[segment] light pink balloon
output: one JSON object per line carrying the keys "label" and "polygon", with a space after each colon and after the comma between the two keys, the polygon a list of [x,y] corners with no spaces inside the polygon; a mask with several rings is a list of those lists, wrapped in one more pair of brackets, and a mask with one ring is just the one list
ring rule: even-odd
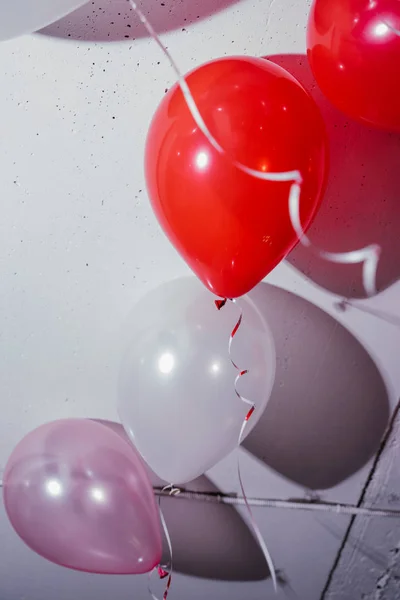
{"label": "light pink balloon", "polygon": [[41,426],[30,433],[17,445],[6,466],[3,486],[4,502],[9,519],[18,534],[31,549],[54,563],[73,569],[95,573],[122,574],[137,574],[150,571],[160,563],[162,549],[160,523],[152,488],[143,464],[135,449],[107,427],[91,420],[70,419],[57,421]]}

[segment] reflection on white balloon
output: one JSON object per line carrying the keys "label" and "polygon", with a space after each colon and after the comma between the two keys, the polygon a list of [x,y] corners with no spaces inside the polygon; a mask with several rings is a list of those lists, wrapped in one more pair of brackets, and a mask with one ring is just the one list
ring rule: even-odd
{"label": "reflection on white balloon", "polygon": [[173,355],[169,352],[164,352],[161,356],[158,361],[158,367],[161,373],[166,374],[170,374],[173,369],[175,364],[175,360]]}
{"label": "reflection on white balloon", "polygon": [[210,369],[213,374],[218,374],[220,370],[220,364],[217,362],[213,362],[211,365],[211,369]]}

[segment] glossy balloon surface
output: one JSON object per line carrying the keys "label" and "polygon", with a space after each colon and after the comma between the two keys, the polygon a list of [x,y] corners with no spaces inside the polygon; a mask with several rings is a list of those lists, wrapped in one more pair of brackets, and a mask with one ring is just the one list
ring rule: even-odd
{"label": "glossy balloon surface", "polygon": [[17,446],[10,457],[4,473],[3,490],[6,511],[13,527],[29,547],[48,560],[69,568],[93,573],[126,574],[143,573],[149,571],[159,563],[161,558],[161,536],[159,519],[151,486],[144,466],[136,450],[119,436],[101,424],[85,419],[67,419],[46,424],[29,433]]}
{"label": "glossy balloon surface", "polygon": [[240,368],[250,371],[239,380],[237,387],[240,393],[257,406],[244,433],[249,433],[263,413],[271,393],[274,380],[276,359],[273,340],[268,326],[248,297],[240,299],[240,306],[229,302],[219,312],[215,307],[213,295],[193,276],[168,282],[148,293],[135,307],[125,329],[129,342],[122,365],[119,404],[119,415],[127,433],[152,470],[162,479],[169,483],[180,484],[193,480],[213,466],[237,446],[242,425],[250,407],[235,394],[235,380],[238,372],[231,363],[228,346],[231,333],[243,309],[243,320],[232,343],[232,358]]}
{"label": "glossy balloon surface", "polygon": [[325,183],[327,156],[325,127],[318,109],[306,91],[287,71],[264,59],[237,57],[217,60],[202,66],[187,76],[187,82],[199,110],[209,130],[226,152],[222,154],[212,147],[193,119],[179,87],[175,86],[165,95],[150,126],[146,148],[146,179],[152,206],[166,234],[194,272],[211,291],[219,296],[233,298],[247,293],[279,263],[298,241],[290,221],[288,207],[290,182],[272,182],[258,179],[243,172],[232,164],[232,158],[261,173],[299,170],[304,180],[300,199],[302,225],[306,229],[316,212]]}
{"label": "glossy balloon surface", "polygon": [[334,105],[349,116],[366,124],[387,130],[400,132],[400,0],[315,0],[311,10],[308,26],[307,42],[309,62],[319,87]]}

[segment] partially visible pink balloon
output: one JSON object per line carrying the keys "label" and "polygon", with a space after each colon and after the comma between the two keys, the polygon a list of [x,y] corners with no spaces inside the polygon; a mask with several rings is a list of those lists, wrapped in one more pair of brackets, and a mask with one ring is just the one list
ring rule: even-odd
{"label": "partially visible pink balloon", "polygon": [[135,449],[107,427],[91,420],[67,419],[46,424],[29,433],[15,448],[6,466],[3,485],[4,502],[8,516],[16,532],[31,549],[54,563],[73,569],[94,573],[121,574],[136,574],[148,572],[160,563],[162,549],[160,524],[152,488],[143,464]]}

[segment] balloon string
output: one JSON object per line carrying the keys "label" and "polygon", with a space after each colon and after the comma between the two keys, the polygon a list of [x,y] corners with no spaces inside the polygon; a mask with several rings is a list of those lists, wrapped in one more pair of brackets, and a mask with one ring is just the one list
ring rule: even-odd
{"label": "balloon string", "polygon": [[[240,309],[240,314],[239,318],[234,327],[230,335],[228,347],[228,350],[231,363],[238,372],[238,373],[235,379],[234,386],[236,396],[243,402],[249,405],[250,409],[245,417],[244,426],[250,418],[255,409],[255,404],[251,401],[240,394],[237,389],[237,385],[240,378],[248,373],[247,369],[243,370],[236,364],[232,358],[232,344],[233,340],[241,325],[243,317],[242,309]],[[215,304],[218,310],[221,310],[228,300],[228,299],[223,300],[216,300]],[[243,431],[241,430],[239,437],[239,446],[242,441]],[[232,302],[236,304],[236,301],[233,299],[229,299]]]}
{"label": "balloon string", "polygon": [[[244,502],[250,519],[251,525],[256,536],[257,540],[266,560],[270,573],[273,583],[275,592],[277,593],[277,579],[276,570],[270,553],[256,521],[246,495],[242,479],[241,472],[240,464],[240,460],[238,457],[237,469],[240,486]],[[242,427],[243,432],[249,418],[246,418]]]}
{"label": "balloon string", "polygon": [[[237,388],[240,378],[248,373],[248,369],[241,369],[235,362],[232,357],[232,345],[234,338],[238,331],[242,323],[243,315],[242,309],[240,307],[240,315],[230,335],[228,347],[229,358],[233,366],[238,372],[234,382],[234,388],[236,396],[244,403],[250,407],[244,418],[239,434],[238,443],[239,447],[243,439],[244,433],[247,425],[256,408],[255,404],[250,400],[240,394]],[[277,592],[277,581],[276,570],[270,553],[256,521],[246,495],[242,478],[240,464],[240,458],[238,455],[237,469],[238,477],[244,503],[248,513],[251,525],[257,540],[266,560],[274,586],[275,592]],[[218,310],[221,310],[228,300],[227,298],[222,300],[216,300],[215,304]],[[235,299],[229,299],[232,303],[237,304]]]}
{"label": "balloon string", "polygon": [[173,486],[167,486],[161,491],[164,493],[159,495],[159,510],[160,518],[168,547],[169,557],[169,565],[165,568],[160,564],[149,574],[148,587],[148,592],[153,600],[159,600],[152,591],[150,584],[150,579],[152,574],[155,570],[161,580],[167,578],[166,584],[162,598],[162,600],[167,600],[172,580],[173,565],[172,556],[172,545],[170,536],[166,522],[160,504],[162,495],[165,495],[166,490],[171,487],[170,496],[176,495],[177,488],[173,488]]}

